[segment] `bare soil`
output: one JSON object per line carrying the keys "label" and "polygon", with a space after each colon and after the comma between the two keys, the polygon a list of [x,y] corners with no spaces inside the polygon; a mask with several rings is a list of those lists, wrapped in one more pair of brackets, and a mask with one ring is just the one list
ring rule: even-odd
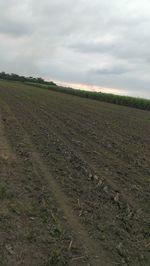
{"label": "bare soil", "polygon": [[75,266],[79,265],[100,266],[122,265],[129,266],[150,266],[150,240],[149,236],[150,216],[149,210],[150,186],[150,112],[86,99],[32,87],[18,83],[13,83],[1,81],[0,86],[0,266],[33,266],[64,265]]}

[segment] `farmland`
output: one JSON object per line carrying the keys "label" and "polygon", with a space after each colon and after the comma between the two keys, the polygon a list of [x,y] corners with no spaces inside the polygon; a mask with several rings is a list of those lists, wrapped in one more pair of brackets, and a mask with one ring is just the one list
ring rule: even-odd
{"label": "farmland", "polygon": [[74,96],[27,85],[17,82],[0,81],[0,265],[26,265],[31,266],[66,265],[73,266],[77,265],[108,266],[116,265],[135,266],[146,266],[150,265],[149,248],[149,210],[150,148],[150,111],[131,108]]}
{"label": "farmland", "polygon": [[127,106],[140,109],[143,110],[150,110],[150,100],[148,99],[138,98],[134,97],[124,96],[107,93],[98,92],[82,90],[80,89],[74,89],[72,88],[59,86],[55,84],[51,84],[51,85],[37,83],[29,82],[25,82],[25,84],[33,86],[38,87],[45,89],[73,95],[85,98],[92,99],[100,101],[105,102],[116,104],[124,106]]}

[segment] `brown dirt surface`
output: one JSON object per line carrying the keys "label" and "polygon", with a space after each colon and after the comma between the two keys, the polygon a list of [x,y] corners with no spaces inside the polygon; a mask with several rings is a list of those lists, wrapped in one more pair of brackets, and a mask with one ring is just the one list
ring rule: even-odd
{"label": "brown dirt surface", "polygon": [[83,265],[94,266],[111,266],[115,265],[136,266],[150,266],[150,240],[149,236],[150,222],[149,204],[150,196],[150,112],[86,99],[33,87],[13,82],[0,81],[0,266],[37,266],[62,265],[77,266]]}

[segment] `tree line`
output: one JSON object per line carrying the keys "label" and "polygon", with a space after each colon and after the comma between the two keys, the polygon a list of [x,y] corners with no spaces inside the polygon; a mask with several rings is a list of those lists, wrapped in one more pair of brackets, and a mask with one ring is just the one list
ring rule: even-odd
{"label": "tree line", "polygon": [[57,86],[56,85],[54,82],[50,81],[45,81],[43,78],[39,77],[36,78],[31,76],[29,77],[21,76],[17,74],[12,73],[10,74],[6,73],[3,71],[1,72],[0,73],[0,79],[14,81],[28,82],[37,83],[48,85],[53,85]]}

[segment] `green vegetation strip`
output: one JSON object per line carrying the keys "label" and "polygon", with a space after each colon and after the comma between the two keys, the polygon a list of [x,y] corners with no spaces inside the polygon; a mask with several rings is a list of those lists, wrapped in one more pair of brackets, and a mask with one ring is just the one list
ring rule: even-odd
{"label": "green vegetation strip", "polygon": [[102,101],[115,104],[132,107],[144,110],[150,110],[150,100],[148,99],[137,98],[133,97],[116,95],[112,94],[97,92],[86,91],[77,89],[67,88],[69,87],[64,87],[53,85],[48,85],[36,83],[29,82],[25,82],[25,84],[46,89],[51,90],[58,92],[69,94],[86,98]]}

